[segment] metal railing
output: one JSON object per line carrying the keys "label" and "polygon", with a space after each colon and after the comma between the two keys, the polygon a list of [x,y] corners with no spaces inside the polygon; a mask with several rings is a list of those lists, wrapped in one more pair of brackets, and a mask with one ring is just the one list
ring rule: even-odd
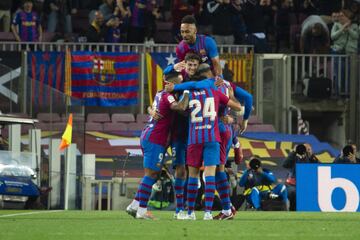
{"label": "metal railing", "polygon": [[[120,43],[116,44],[110,43],[84,43],[62,42],[20,42],[0,42],[0,51],[63,51],[68,48],[71,51],[98,51],[121,52],[133,52],[137,53],[152,52],[175,52],[177,44],[138,44]],[[253,45],[218,45],[218,49],[220,54],[227,53],[239,54],[248,53],[253,50]]]}
{"label": "metal railing", "polygon": [[292,90],[292,94],[296,94],[301,92],[303,84],[303,80],[307,78],[319,77],[323,77],[328,78],[332,80],[332,96],[343,96],[349,94],[350,70],[350,55],[309,55],[292,54],[290,55]]}

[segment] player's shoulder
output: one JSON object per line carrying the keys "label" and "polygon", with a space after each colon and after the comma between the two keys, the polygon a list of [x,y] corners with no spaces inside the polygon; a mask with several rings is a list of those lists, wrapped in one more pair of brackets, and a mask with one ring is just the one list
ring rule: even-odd
{"label": "player's shoulder", "polygon": [[187,43],[183,40],[181,40],[176,47],[177,50],[184,50],[185,45],[187,45]]}

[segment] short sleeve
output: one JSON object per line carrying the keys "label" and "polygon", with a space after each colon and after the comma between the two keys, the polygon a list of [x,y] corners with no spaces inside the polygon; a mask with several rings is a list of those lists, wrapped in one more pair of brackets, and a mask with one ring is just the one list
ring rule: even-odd
{"label": "short sleeve", "polygon": [[169,94],[166,96],[166,100],[167,104],[169,104],[170,105],[176,101],[173,95]]}
{"label": "short sleeve", "polygon": [[219,56],[216,43],[213,38],[206,36],[205,40],[205,44],[208,55],[211,59]]}

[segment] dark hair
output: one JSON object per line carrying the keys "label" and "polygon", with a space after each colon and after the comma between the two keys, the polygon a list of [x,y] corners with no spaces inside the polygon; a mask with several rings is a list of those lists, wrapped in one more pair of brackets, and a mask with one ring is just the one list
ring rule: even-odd
{"label": "dark hair", "polygon": [[295,151],[296,153],[300,155],[304,155],[306,152],[307,151],[305,146],[304,144],[300,144],[296,146]]}
{"label": "dark hair", "polygon": [[211,69],[210,65],[206,63],[203,63],[199,65],[197,72],[197,74],[201,75],[209,71],[211,71]]}
{"label": "dark hair", "polygon": [[346,157],[349,156],[350,152],[352,154],[354,154],[354,150],[352,145],[346,145],[343,149],[342,151],[344,156]]}
{"label": "dark hair", "polygon": [[201,57],[195,52],[188,52],[185,56],[185,61],[193,60],[197,60],[200,64],[202,62],[201,59]]}
{"label": "dark hair", "polygon": [[187,15],[183,17],[181,21],[181,24],[195,24],[196,26],[196,20],[194,16],[192,15]]}
{"label": "dark hair", "polygon": [[171,82],[177,78],[179,77],[180,73],[175,71],[176,70],[172,71],[168,73],[164,74],[164,79],[167,81],[171,81]]}
{"label": "dark hair", "polygon": [[257,158],[252,158],[249,163],[250,168],[254,170],[257,170],[260,166],[261,168],[261,161]]}

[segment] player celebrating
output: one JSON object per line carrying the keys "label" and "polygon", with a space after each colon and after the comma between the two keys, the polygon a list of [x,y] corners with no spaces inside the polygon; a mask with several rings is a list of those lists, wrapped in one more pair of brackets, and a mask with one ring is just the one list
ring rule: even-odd
{"label": "player celebrating", "polygon": [[[168,137],[173,117],[173,113],[172,110],[179,111],[183,111],[187,108],[189,99],[188,92],[183,94],[185,95],[181,101],[177,102],[172,94],[170,94],[164,91],[161,91],[156,94],[152,107],[154,112],[158,113],[163,117],[157,120],[150,118],[149,122],[142,132],[140,139],[144,157],[144,167],[145,175],[141,181],[135,198],[125,211],[137,219],[153,219],[154,217],[147,210],[147,205],[151,192],[152,186],[155,182],[158,174],[162,167],[164,154],[168,143]],[[176,72],[171,72],[165,76],[166,81],[171,82],[176,84],[182,82],[182,75]]]}
{"label": "player celebrating", "polygon": [[[219,127],[221,139],[220,148],[220,163],[217,169],[216,178],[216,186],[219,193],[223,208],[222,212],[213,219],[228,220],[233,219],[233,214],[231,210],[230,192],[229,183],[225,171],[225,166],[232,141],[232,132],[231,125],[227,124],[222,121],[219,121]],[[208,79],[197,82],[189,82],[181,84],[175,86],[170,83],[166,85],[165,89],[170,92],[174,90],[197,89],[201,89],[210,87],[215,88],[215,80],[208,64],[201,64],[197,73]],[[229,97],[229,94],[234,88],[237,93],[236,99],[245,102],[245,113],[243,122],[241,126],[241,132],[245,131],[247,124],[247,120],[250,114],[252,105],[252,96],[242,89],[227,81],[224,81],[222,85],[218,89],[223,93]],[[227,116],[228,112],[227,108],[222,108],[219,112],[219,117]]]}
{"label": "player celebrating", "polygon": [[195,201],[198,189],[199,168],[202,166],[202,160],[204,161],[205,189],[205,211],[204,220],[209,220],[213,219],[211,212],[213,203],[215,188],[215,171],[216,167],[219,163],[220,147],[219,143],[220,141],[217,113],[219,109],[219,105],[226,105],[240,112],[241,106],[239,103],[235,102],[220,92],[212,88],[204,88],[206,89],[190,92],[189,99],[189,107],[190,111],[189,122],[189,129],[187,155],[187,162],[189,170],[188,186],[187,190],[188,212],[187,219],[195,220],[196,218],[194,211]]}
{"label": "player celebrating", "polygon": [[178,45],[176,49],[176,55],[180,62],[184,60],[187,53],[190,52],[194,52],[198,53],[201,57],[203,63],[207,63],[211,66],[215,76],[219,76],[222,75],[222,69],[220,64],[219,55],[217,50],[217,46],[215,42],[211,37],[203,35],[197,34],[196,22],[195,18],[191,15],[187,15],[182,19],[181,23],[180,32],[183,39]]}

